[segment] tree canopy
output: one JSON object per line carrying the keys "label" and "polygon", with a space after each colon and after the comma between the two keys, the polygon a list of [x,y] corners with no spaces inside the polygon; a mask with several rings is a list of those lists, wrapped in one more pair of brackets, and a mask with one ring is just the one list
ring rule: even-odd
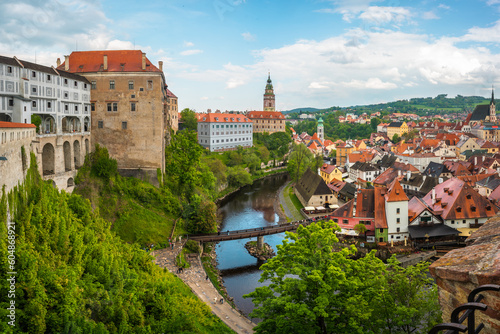
{"label": "tree canopy", "polygon": [[307,147],[303,144],[293,144],[292,150],[289,157],[287,169],[290,175],[295,182],[299,182],[298,181],[308,167],[312,167],[316,162],[313,155]]}
{"label": "tree canopy", "polygon": [[267,286],[259,287],[253,292],[244,296],[252,299],[256,307],[250,315],[263,320],[255,327],[256,333],[393,333],[409,333],[417,329],[425,331],[439,321],[439,309],[436,286],[430,285],[426,275],[427,265],[423,264],[407,269],[399,267],[395,259],[390,260],[388,266],[378,259],[373,251],[357,261],[350,257],[356,252],[354,247],[337,249],[338,240],[334,232],[340,229],[333,221],[313,223],[307,227],[299,226],[296,233],[286,232],[287,237],[278,248],[277,255],[262,266],[261,282],[269,282]]}
{"label": "tree canopy", "polygon": [[192,130],[193,131],[197,131],[197,120],[195,111],[188,108],[186,108],[181,111],[182,129]]}

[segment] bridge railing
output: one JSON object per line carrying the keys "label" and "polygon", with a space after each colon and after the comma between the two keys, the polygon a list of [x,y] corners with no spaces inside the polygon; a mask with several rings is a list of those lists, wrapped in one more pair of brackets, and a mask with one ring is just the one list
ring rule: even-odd
{"label": "bridge railing", "polygon": [[[464,333],[467,331],[468,334],[476,334],[481,332],[484,327],[484,323],[480,323],[476,328],[475,321],[475,310],[484,311],[489,307],[481,302],[484,297],[480,292],[487,291],[500,291],[500,285],[492,284],[487,284],[478,287],[471,292],[468,297],[468,302],[454,309],[451,315],[451,322],[439,324],[433,327],[429,332],[429,334],[435,334],[441,331],[446,330],[445,334],[452,334],[460,332]],[[467,327],[462,323],[467,319]],[[465,312],[460,316],[460,313],[464,311]]]}

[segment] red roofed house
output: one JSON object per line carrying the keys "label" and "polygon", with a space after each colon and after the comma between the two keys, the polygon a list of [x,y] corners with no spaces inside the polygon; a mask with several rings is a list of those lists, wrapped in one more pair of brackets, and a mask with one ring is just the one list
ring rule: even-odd
{"label": "red roofed house", "polygon": [[159,62],[158,68],[152,64],[145,54],[139,50],[106,50],[104,51],[90,51],[72,52],[58,68],[83,76],[91,82],[91,86],[92,142],[104,146],[108,149],[110,156],[117,160],[119,170],[121,174],[139,176],[146,174],[153,182],[157,182],[157,170],[165,171],[165,136],[164,115],[167,111],[167,92],[165,78],[162,69],[163,63]]}
{"label": "red roofed house", "polygon": [[331,183],[334,180],[342,181],[342,172],[334,165],[324,163],[320,170],[320,175],[327,184]]}
{"label": "red roofed house", "polygon": [[385,196],[385,208],[388,231],[388,241],[401,241],[409,237],[408,230],[408,202],[409,200],[397,178],[388,186]]}
{"label": "red roofed house", "polygon": [[253,121],[253,131],[256,133],[262,133],[266,132],[270,134],[277,132],[285,132],[285,127],[286,123],[285,116],[281,112],[271,111],[249,111],[246,116]]}
{"label": "red roofed house", "polygon": [[435,214],[440,216],[443,221],[447,226],[455,228],[459,230],[462,228],[477,228],[484,224],[488,219],[496,215],[498,209],[471,187],[463,181],[456,178],[450,178],[450,179],[438,185],[422,199],[426,204]]}
{"label": "red roofed house", "polygon": [[212,152],[217,150],[217,152],[237,149],[238,146],[247,147],[251,147],[253,142],[253,122],[243,114],[217,113],[208,113],[206,114],[197,114],[198,122],[198,143]]}

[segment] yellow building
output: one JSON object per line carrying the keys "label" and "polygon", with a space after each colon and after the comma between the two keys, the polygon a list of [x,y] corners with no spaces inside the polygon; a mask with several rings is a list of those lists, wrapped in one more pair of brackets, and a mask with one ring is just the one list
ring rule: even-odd
{"label": "yellow building", "polygon": [[404,133],[408,133],[408,125],[404,122],[391,122],[387,127],[387,136],[391,141],[393,137],[396,133],[400,138]]}
{"label": "yellow building", "polygon": [[354,146],[345,143],[341,143],[336,146],[336,158],[337,166],[343,166],[346,164],[348,156],[351,153],[355,150]]}
{"label": "yellow building", "polygon": [[342,181],[342,173],[335,165],[331,165],[324,163],[320,170],[320,175],[327,184],[331,182],[335,179],[339,181]]}

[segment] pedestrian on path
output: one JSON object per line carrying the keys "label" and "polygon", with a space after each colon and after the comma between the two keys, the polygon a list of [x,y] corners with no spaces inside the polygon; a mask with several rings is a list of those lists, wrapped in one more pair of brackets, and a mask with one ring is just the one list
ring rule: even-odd
{"label": "pedestrian on path", "polygon": [[209,276],[207,274],[206,276],[206,280],[208,280]]}
{"label": "pedestrian on path", "polygon": [[218,303],[217,302],[217,297],[214,297],[214,304]]}

